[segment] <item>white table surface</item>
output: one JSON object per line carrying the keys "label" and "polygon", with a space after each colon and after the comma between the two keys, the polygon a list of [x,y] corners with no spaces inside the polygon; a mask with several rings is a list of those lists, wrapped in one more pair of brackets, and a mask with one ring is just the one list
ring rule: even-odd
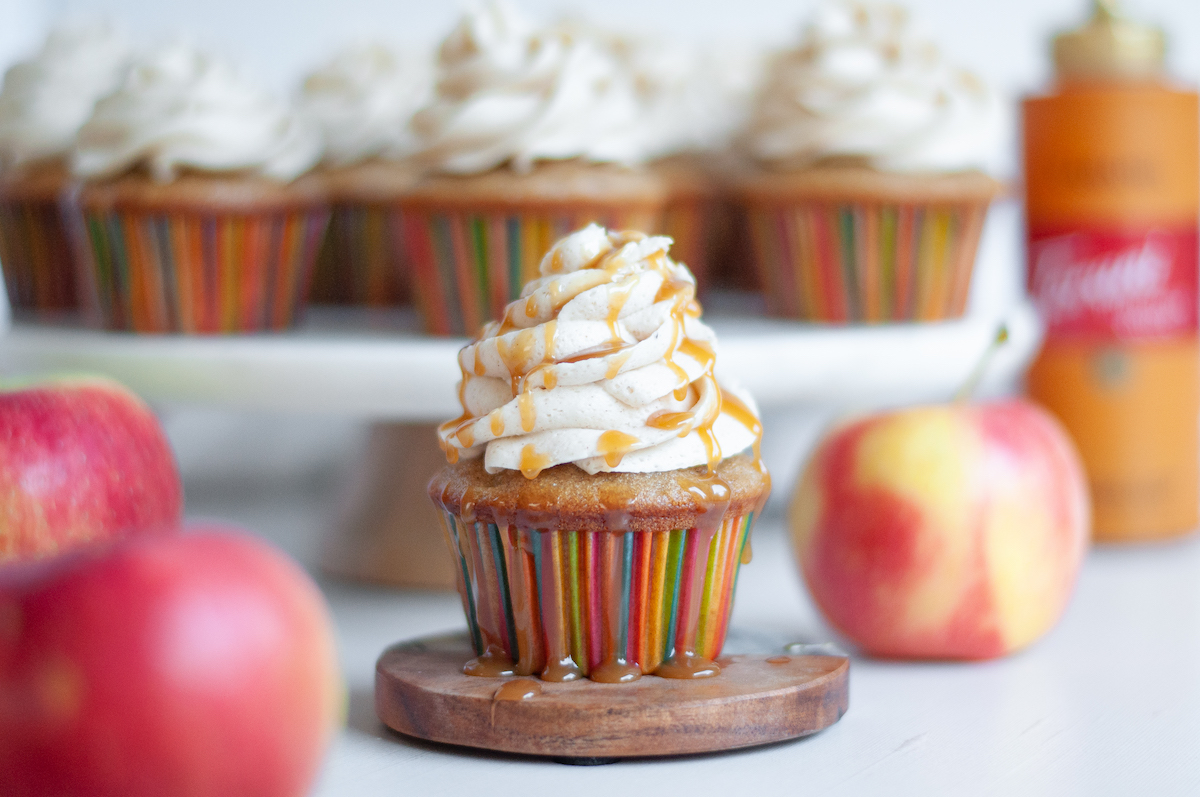
{"label": "white table surface", "polygon": [[[374,717],[372,701],[373,664],[380,651],[394,641],[462,627],[461,606],[454,594],[406,592],[325,582],[324,586],[333,608],[350,695],[348,725],[331,752],[314,793],[323,797],[341,796],[518,793],[576,795],[663,794],[691,788],[702,794],[889,795],[1167,795],[1200,793],[1200,539],[1138,548],[1094,550],[1087,559],[1075,596],[1061,624],[1028,651],[1004,660],[975,664],[923,664],[852,660],[849,712],[836,726],[806,740],[714,756],[625,762],[596,767],[574,767],[540,760],[459,749],[413,741],[384,729]],[[831,638],[799,584],[780,519],[767,517],[755,533],[755,557],[741,578],[732,625],[741,632],[782,641],[819,641]],[[308,483],[287,491],[192,483],[188,496],[190,514],[238,520],[276,540],[302,560],[311,556],[330,513],[329,490]]]}

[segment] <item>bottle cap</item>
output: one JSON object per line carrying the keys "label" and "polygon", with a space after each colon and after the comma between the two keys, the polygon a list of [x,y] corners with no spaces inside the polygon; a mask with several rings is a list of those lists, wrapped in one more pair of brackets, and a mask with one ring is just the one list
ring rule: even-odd
{"label": "bottle cap", "polygon": [[1121,78],[1132,79],[1154,77],[1161,75],[1165,46],[1165,38],[1162,29],[1130,20],[1119,13],[1117,0],[1093,0],[1093,15],[1089,22],[1081,28],[1059,34],[1053,41],[1053,51],[1057,72],[1060,78]]}

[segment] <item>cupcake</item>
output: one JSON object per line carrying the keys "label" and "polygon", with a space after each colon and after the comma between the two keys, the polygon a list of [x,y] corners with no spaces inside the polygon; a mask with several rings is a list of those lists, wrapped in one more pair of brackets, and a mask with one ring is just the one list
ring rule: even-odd
{"label": "cupcake", "polygon": [[104,24],[78,24],[53,28],[39,52],[6,70],[0,96],[0,259],[11,305],[17,311],[57,311],[76,307],[76,274],[58,202],[69,181],[67,159],[79,128],[90,115],[96,100],[116,87],[128,62],[126,39]]}
{"label": "cupcake", "polygon": [[430,496],[442,511],[477,657],[463,668],[471,675],[536,674],[547,680],[629,681],[648,673],[680,678],[716,675],[740,562],[747,560],[749,530],[769,491],[769,479],[757,456],[760,427],[751,397],[715,379],[716,340],[701,319],[692,274],[668,257],[669,238],[610,232],[593,224],[558,241],[541,259],[537,277],[460,353],[462,417],[441,426],[437,434],[450,463],[430,484]]}
{"label": "cupcake", "polygon": [[897,6],[836,2],[821,8],[796,49],[780,54],[772,64],[741,142],[761,168],[741,181],[738,190],[746,210],[768,307],[773,314],[806,320],[836,322],[930,321],[960,316],[964,313],[978,241],[989,203],[1001,186],[983,171],[998,146],[1001,109],[997,97],[972,75],[948,65],[934,45],[912,34],[906,12]]}
{"label": "cupcake", "polygon": [[300,109],[322,129],[326,148],[320,171],[329,193],[332,212],[329,231],[319,256],[313,281],[311,300],[315,303],[361,304],[384,307],[409,301],[409,278],[399,243],[398,200],[419,176],[409,157],[417,145],[409,126],[410,117],[429,97],[432,82],[431,65],[423,57],[403,57],[384,46],[376,44],[348,49],[305,79],[300,100]]}
{"label": "cupcake", "polygon": [[487,319],[498,315],[536,273],[542,255],[556,239],[593,221],[620,229],[655,229],[666,197],[662,178],[637,166],[645,157],[638,102],[630,77],[601,45],[562,28],[536,29],[504,3],[489,3],[467,14],[439,48],[434,98],[411,122],[421,142],[420,163],[430,171],[406,195],[403,204],[403,239],[413,271],[415,297],[429,331],[440,334],[474,334]]}
{"label": "cupcake", "polygon": [[134,64],[118,90],[99,102],[79,134],[71,169],[83,182],[71,201],[73,239],[87,275],[89,303],[109,329],[145,332],[227,333],[279,329],[293,324],[306,296],[311,272],[329,215],[319,179],[299,178],[317,162],[321,149],[320,135],[281,103],[244,82],[229,65],[179,43],[153,52]]}
{"label": "cupcake", "polygon": [[647,142],[648,167],[663,178],[668,192],[659,231],[674,239],[673,256],[695,274],[701,292],[710,287],[716,276],[716,266],[730,258],[736,209],[728,199],[730,181],[739,171],[740,159],[731,146],[734,133],[744,124],[762,66],[759,55],[728,46],[713,51],[647,36],[602,33],[598,34],[632,76],[642,110],[640,114]]}

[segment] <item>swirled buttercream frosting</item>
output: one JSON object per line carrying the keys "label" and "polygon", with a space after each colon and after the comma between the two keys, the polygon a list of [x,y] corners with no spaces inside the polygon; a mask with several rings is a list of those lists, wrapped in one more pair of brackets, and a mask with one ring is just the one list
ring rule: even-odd
{"label": "swirled buttercream frosting", "polygon": [[76,23],[53,28],[40,50],[31,58],[17,63],[6,71],[0,91],[0,167],[8,169],[33,161],[64,156],[69,153],[79,129],[91,114],[98,99],[116,88],[126,67],[129,55],[126,39],[108,25]]}
{"label": "swirled buttercream frosting", "polygon": [[632,82],[640,107],[639,120],[644,150],[650,159],[688,151],[720,150],[729,144],[735,132],[744,126],[763,65],[759,53],[728,44],[715,48],[683,44],[674,39],[605,29],[574,18],[564,24],[575,36],[588,36],[610,52]]}
{"label": "swirled buttercream frosting", "polygon": [[542,469],[571,462],[587,472],[658,472],[714,463],[757,444],[761,429],[751,397],[719,382],[714,373],[716,341],[713,331],[701,321],[692,273],[669,257],[670,238],[633,232],[611,232],[593,224],[558,241],[540,261],[539,276],[525,285],[519,299],[509,304],[501,320],[487,323],[480,337],[460,351],[462,416],[439,427],[439,439],[448,459],[483,456],[486,471],[517,470],[534,479]]}
{"label": "swirled buttercream frosting", "polygon": [[913,33],[905,9],[893,5],[835,1],[822,7],[807,28],[798,47],[780,54],[771,66],[743,139],[748,152],[759,160],[790,168],[807,166],[825,159],[847,159],[885,170],[918,172],[985,169],[995,158],[1002,134],[1003,110],[996,95],[974,75],[948,64],[935,45]]}
{"label": "swirled buttercream frosting", "polygon": [[636,163],[644,158],[644,137],[639,126],[639,104],[630,77],[611,54],[589,37],[578,35],[561,26],[539,30],[504,2],[489,2],[467,13],[439,48],[434,100],[415,115],[412,125],[423,143],[422,159],[432,167],[447,173],[479,173],[507,163],[524,172],[537,160],[578,158],[599,162]]}
{"label": "swirled buttercream frosting", "polygon": [[409,125],[414,112],[428,101],[432,86],[431,66],[427,62],[428,57],[405,57],[379,43],[350,48],[336,55],[330,62],[307,76],[303,84],[300,101],[301,109],[320,126],[325,140],[325,161],[333,165],[347,165],[373,158],[400,159],[413,153],[419,144]]}
{"label": "swirled buttercream frosting", "polygon": [[289,181],[312,167],[322,154],[320,134],[284,103],[245,82],[229,64],[180,43],[162,48],[135,62],[118,90],[97,103],[93,114],[80,131],[72,162],[74,174],[86,178],[107,178],[142,166],[158,181],[171,181],[182,170],[248,173]]}

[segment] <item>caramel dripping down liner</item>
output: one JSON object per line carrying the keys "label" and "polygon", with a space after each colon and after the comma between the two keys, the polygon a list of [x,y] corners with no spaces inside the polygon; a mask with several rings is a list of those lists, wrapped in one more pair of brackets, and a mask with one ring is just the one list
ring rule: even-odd
{"label": "caramel dripping down liner", "polygon": [[502,533],[494,523],[466,523],[447,513],[446,528],[465,586],[463,600],[473,645],[479,656],[495,655],[500,647],[523,675],[538,674],[564,653],[584,675],[606,662],[622,657],[648,674],[677,652],[715,658],[723,644],[740,565],[753,514],[725,518],[705,550],[699,529],[664,532],[591,532],[515,529]]}
{"label": "caramel dripping down liner", "polygon": [[474,597],[470,588],[472,583],[457,519],[444,510],[439,514],[448,539],[452,560],[457,562],[456,577],[460,587],[459,592],[464,608],[464,613],[467,618],[472,644],[477,656],[484,652],[477,616]]}

